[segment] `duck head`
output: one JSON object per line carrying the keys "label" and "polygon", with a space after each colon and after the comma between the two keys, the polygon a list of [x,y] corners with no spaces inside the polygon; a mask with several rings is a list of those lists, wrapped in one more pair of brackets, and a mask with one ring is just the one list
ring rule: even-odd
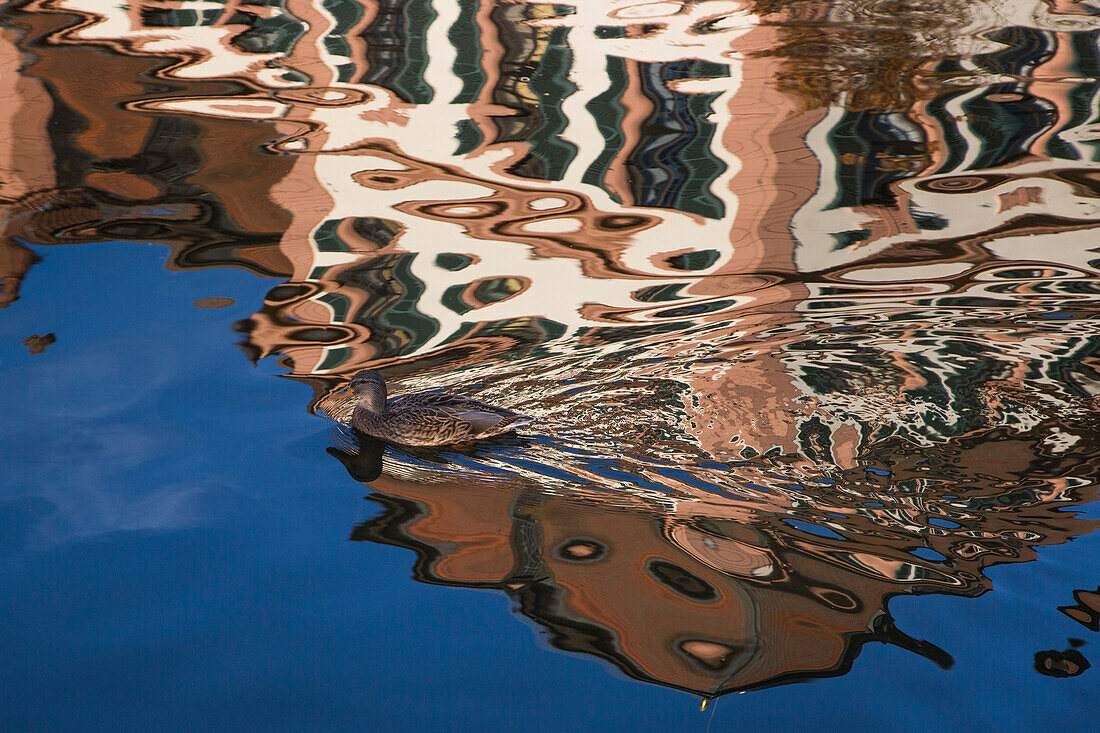
{"label": "duck head", "polygon": [[355,374],[350,382],[349,387],[359,400],[361,405],[374,412],[385,412],[387,389],[383,378],[377,371],[363,370]]}

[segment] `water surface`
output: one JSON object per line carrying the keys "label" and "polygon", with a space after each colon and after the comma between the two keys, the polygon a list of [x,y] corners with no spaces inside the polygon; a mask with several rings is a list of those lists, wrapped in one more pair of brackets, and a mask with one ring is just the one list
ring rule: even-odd
{"label": "water surface", "polygon": [[[1100,612],[1095,499],[1100,446],[1100,118],[1100,16],[1091,5],[1033,2],[498,2],[494,0],[146,0],[110,8],[91,0],[39,0],[0,10],[0,251],[4,456],[0,473],[2,708],[17,729],[149,727],[236,729],[530,730],[837,728],[1047,729],[1090,721],[1099,710],[1090,686]],[[394,392],[445,388],[526,411],[539,420],[518,434],[472,446],[416,451],[371,444],[342,426],[347,378],[363,367],[381,370]]]}

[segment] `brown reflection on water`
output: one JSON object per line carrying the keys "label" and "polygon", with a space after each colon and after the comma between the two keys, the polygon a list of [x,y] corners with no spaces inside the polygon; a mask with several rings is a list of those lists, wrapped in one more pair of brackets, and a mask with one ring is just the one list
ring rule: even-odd
{"label": "brown reflection on water", "polygon": [[0,279],[0,305],[12,305],[40,247],[124,239],[169,245],[171,268],[240,267],[277,281],[252,317],[236,324],[249,359],[277,357],[290,375],[315,387],[311,409],[342,414],[335,392],[360,367],[382,368],[396,389],[452,387],[538,415],[540,423],[523,438],[465,451],[419,454],[390,451],[383,467],[339,455],[385,510],[352,536],[415,549],[419,581],[502,589],[552,634],[556,647],[602,656],[631,676],[708,695],[845,672],[865,641],[886,640],[947,666],[948,653],[893,628],[886,602],[896,594],[978,594],[990,587],[982,571],[992,563],[1030,561],[1038,549],[1092,530],[1068,508],[1095,499],[1100,342],[1095,331],[1100,256],[1092,236],[1100,218],[1097,21],[1069,6],[946,2],[918,7],[889,2],[516,3],[485,0],[374,2],[137,2],[109,9],[91,0],[43,0],[5,11],[0,37]]}
{"label": "brown reflection on water", "polygon": [[[949,668],[950,653],[896,629],[886,605],[893,595],[937,592],[973,596],[990,587],[981,571],[990,564],[1033,560],[1036,548],[1090,531],[1095,523],[1064,512],[1065,505],[1093,497],[1094,487],[1081,491],[1065,485],[1066,460],[1035,458],[1043,449],[1024,439],[997,443],[965,441],[938,454],[942,462],[981,468],[956,472],[951,481],[927,478],[928,454],[902,459],[887,478],[852,470],[827,484],[799,478],[796,468],[756,461],[694,471],[653,464],[640,473],[648,480],[666,476],[667,495],[591,486],[579,475],[567,491],[548,489],[546,482],[465,468],[441,476],[432,462],[446,463],[463,455],[393,457],[368,498],[382,505],[381,515],[355,528],[351,539],[394,544],[416,551],[415,577],[423,582],[499,589],[514,598],[519,611],[549,629],[554,647],[600,656],[629,675],[707,696],[846,672],[865,642],[878,641],[895,645]],[[466,454],[486,467],[514,466],[539,455],[558,477],[571,467],[562,452],[556,462],[549,447],[503,443]],[[1021,474],[1029,477],[1007,493],[1002,486]]]}

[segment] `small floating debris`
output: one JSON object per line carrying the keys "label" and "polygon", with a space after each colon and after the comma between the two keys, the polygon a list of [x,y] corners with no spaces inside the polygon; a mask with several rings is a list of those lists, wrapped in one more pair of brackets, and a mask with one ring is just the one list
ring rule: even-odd
{"label": "small floating debris", "polygon": [[206,297],[195,300],[191,304],[192,306],[203,309],[218,309],[228,307],[233,305],[237,302],[234,299],[226,297]]}
{"label": "small floating debris", "polygon": [[22,340],[22,344],[28,347],[30,355],[37,355],[43,353],[48,346],[56,342],[56,338],[55,333],[51,332],[44,335],[32,335]]}

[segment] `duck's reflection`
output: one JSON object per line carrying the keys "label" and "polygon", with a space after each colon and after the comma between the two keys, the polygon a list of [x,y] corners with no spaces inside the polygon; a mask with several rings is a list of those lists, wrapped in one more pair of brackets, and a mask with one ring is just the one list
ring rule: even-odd
{"label": "duck's reflection", "polygon": [[374,481],[381,475],[383,468],[383,456],[386,446],[385,442],[350,429],[344,434],[348,436],[347,447],[328,447],[326,452],[341,462],[352,479],[361,483],[368,483]]}

